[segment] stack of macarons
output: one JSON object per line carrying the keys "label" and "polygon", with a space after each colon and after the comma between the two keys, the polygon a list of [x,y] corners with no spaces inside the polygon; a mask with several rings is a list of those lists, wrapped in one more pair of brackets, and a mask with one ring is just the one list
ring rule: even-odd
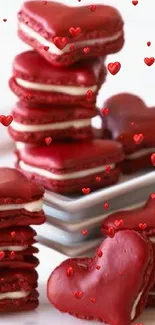
{"label": "stack of macarons", "polygon": [[38,305],[39,301],[38,300],[39,295],[37,289],[38,283],[38,275],[35,269],[39,265],[39,260],[33,255],[38,253],[38,249],[34,246],[36,233],[29,225],[39,225],[44,223],[45,217],[42,207],[42,200],[44,192],[43,188],[35,183],[34,181],[29,180],[20,172],[14,169],[8,168],[0,168],[0,312],[12,312],[35,309]]}
{"label": "stack of macarons", "polygon": [[106,141],[103,127],[99,133],[93,130],[92,123],[93,118],[100,118],[100,114],[96,107],[96,101],[98,92],[106,77],[105,58],[107,54],[114,53],[120,50],[124,44],[123,21],[118,11],[113,7],[102,5],[69,7],[61,3],[38,1],[25,1],[18,15],[18,35],[26,44],[30,45],[33,49],[15,56],[13,66],[13,75],[9,82],[10,88],[20,100],[14,106],[12,111],[13,121],[9,128],[9,132],[16,143],[18,160],[17,166],[29,176],[34,174],[37,180],[50,190],[61,193],[81,193],[83,188],[97,189],[115,183],[118,179],[120,173],[117,166],[123,158],[122,146],[114,140]]}

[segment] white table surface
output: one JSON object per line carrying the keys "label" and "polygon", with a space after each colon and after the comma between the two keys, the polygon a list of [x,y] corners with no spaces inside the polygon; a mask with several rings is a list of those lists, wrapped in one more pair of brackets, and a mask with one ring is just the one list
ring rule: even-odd
{"label": "white table surface", "polygon": [[[61,313],[55,309],[50,304],[46,296],[46,286],[48,278],[50,274],[54,269],[57,266],[67,257],[51,249],[45,247],[41,245],[38,245],[40,250],[39,256],[40,262],[40,266],[38,267],[39,277],[40,306],[37,310],[30,312],[16,314],[12,314],[0,315],[0,325],[59,325],[63,322],[63,325],[94,325],[101,324],[98,322],[88,321],[77,319],[67,314]],[[153,310],[146,310],[141,317],[134,322],[135,323],[139,324],[141,323],[145,325],[155,325],[155,309]]]}

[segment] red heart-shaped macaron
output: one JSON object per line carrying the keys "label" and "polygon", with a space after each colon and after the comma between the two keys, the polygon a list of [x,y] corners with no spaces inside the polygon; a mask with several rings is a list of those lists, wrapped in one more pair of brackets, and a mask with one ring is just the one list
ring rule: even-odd
{"label": "red heart-shaped macaron", "polygon": [[[94,258],[72,259],[67,260],[54,270],[48,281],[48,298],[53,305],[61,311],[69,313],[77,317],[89,320],[95,319],[111,325],[129,325],[134,318],[141,312],[146,302],[151,284],[151,277],[153,269],[153,252],[151,244],[140,234],[134,231],[127,230],[116,233],[115,238],[107,238],[100,246]],[[137,300],[137,308],[134,306]]]}

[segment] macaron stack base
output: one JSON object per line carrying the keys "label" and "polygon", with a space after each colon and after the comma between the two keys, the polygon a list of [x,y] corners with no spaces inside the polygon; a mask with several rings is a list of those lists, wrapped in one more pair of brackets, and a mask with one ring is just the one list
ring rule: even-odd
{"label": "macaron stack base", "polygon": [[37,290],[38,282],[38,275],[35,269],[38,266],[39,262],[38,258],[33,255],[39,252],[38,251],[37,247],[33,246],[36,242],[35,238],[36,232],[29,225],[40,225],[44,223],[45,217],[42,207],[42,200],[44,192],[43,188],[35,183],[34,181],[29,180],[19,171],[9,168],[0,168],[0,312],[17,312],[35,309],[39,303],[38,299],[39,295]]}

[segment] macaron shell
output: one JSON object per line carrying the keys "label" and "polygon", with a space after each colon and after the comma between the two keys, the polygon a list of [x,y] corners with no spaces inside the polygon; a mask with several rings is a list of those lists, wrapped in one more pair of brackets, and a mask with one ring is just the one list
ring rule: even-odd
{"label": "macaron shell", "polygon": [[25,210],[9,210],[7,211],[1,211],[0,214],[0,229],[6,228],[14,226],[23,226],[36,225],[40,225],[45,222],[45,218],[46,219],[44,214],[43,211],[36,213],[29,213]]}
{"label": "macaron shell", "polygon": [[30,227],[11,227],[4,230],[2,229],[0,229],[0,246],[7,246],[10,242],[10,246],[13,245],[19,246],[20,245],[30,245],[31,241],[33,243],[35,242],[34,238],[37,234],[35,230]]}
{"label": "macaron shell", "polygon": [[[4,167],[0,168],[0,204],[11,204],[16,203],[20,201],[20,203],[27,203],[31,202],[36,201],[42,198],[44,193],[44,189],[33,181],[28,179],[18,170],[10,168],[2,168]],[[15,184],[19,184],[16,187]],[[1,210],[0,212],[0,217],[1,215]]]}
{"label": "macaron shell", "polygon": [[[130,160],[131,159],[125,159],[120,165],[121,171],[125,174],[130,174],[135,173],[141,170],[148,169],[153,170],[154,168],[151,161],[151,154],[147,154],[147,155],[140,157],[139,158]],[[152,152],[153,154],[153,151]]]}
{"label": "macaron shell", "polygon": [[0,300],[0,311],[1,313],[8,312],[15,312],[28,311],[33,310],[37,308],[39,304],[38,297],[39,295],[37,291],[35,290],[33,290],[33,291],[30,295],[25,298],[19,299],[8,299]]}
{"label": "macaron shell", "polygon": [[28,269],[32,269],[36,268],[39,264],[39,259],[34,256],[33,256],[31,252],[34,252],[33,248],[26,252],[28,253],[20,252],[15,252],[15,255],[13,259],[11,255],[10,256],[10,252],[5,252],[5,257],[1,260],[0,261],[0,265],[1,269],[4,268],[16,269],[21,268]]}

